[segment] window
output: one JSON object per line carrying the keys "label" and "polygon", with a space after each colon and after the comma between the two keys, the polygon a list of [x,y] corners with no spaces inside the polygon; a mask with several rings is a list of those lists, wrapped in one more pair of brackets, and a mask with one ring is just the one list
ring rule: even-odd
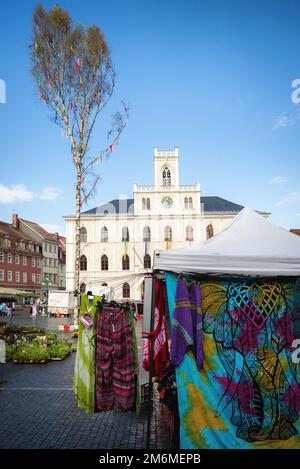
{"label": "window", "polygon": [[37,267],[40,268],[41,266],[41,259],[37,259]]}
{"label": "window", "polygon": [[4,281],[4,270],[0,270],[0,281]]}
{"label": "window", "polygon": [[164,232],[164,241],[172,241],[172,230],[170,226],[166,226],[168,227],[165,227]]}
{"label": "window", "polygon": [[7,277],[8,281],[12,281],[12,271],[8,271],[7,273]]}
{"label": "window", "polygon": [[169,167],[165,167],[165,169],[163,171],[163,185],[166,186],[172,185],[171,184],[171,173],[169,169],[167,168]]}
{"label": "window", "polygon": [[23,266],[27,266],[27,258],[28,257],[24,256],[22,258],[22,264]]}
{"label": "window", "polygon": [[149,227],[150,226],[145,226],[143,230],[143,239],[144,243],[146,241],[151,241],[151,231]]}
{"label": "window", "polygon": [[7,254],[7,259],[8,263],[12,263],[12,254],[10,253]]}
{"label": "window", "polygon": [[151,267],[151,258],[149,254],[146,254],[144,257],[144,268],[146,269],[150,269]]}
{"label": "window", "polygon": [[147,210],[150,210],[151,207],[150,198],[147,198]]}
{"label": "window", "polygon": [[37,259],[33,258],[31,260],[31,265],[32,267],[36,267],[36,260]]}
{"label": "window", "polygon": [[144,211],[147,207],[146,203],[146,199],[144,198],[142,198],[142,208]]}
{"label": "window", "polygon": [[36,277],[37,281],[37,284],[41,284],[41,275],[39,274],[38,273]]}
{"label": "window", "polygon": [[0,252],[0,262],[4,262],[4,252]]}
{"label": "window", "polygon": [[87,242],[87,231],[85,227],[81,227],[80,230],[80,242]]}
{"label": "window", "polygon": [[23,283],[27,283],[28,277],[27,276],[27,272],[23,272],[22,277],[23,279]]}
{"label": "window", "polygon": [[63,282],[64,281],[60,280],[60,286],[63,286]]}
{"label": "window", "polygon": [[20,272],[16,271],[18,272],[15,272],[15,279],[18,284],[20,281]]}
{"label": "window", "polygon": [[48,249],[48,245],[49,244],[45,243],[45,250],[47,253]]}
{"label": "window", "polygon": [[52,265],[53,261],[52,258],[49,258],[49,267],[52,267],[53,263]]}
{"label": "window", "polygon": [[35,249],[38,254],[39,252],[39,245],[36,245]]}
{"label": "window", "polygon": [[103,287],[107,286],[106,287],[108,286],[107,283],[102,283],[101,286]]}
{"label": "window", "polygon": [[11,247],[11,240],[10,239],[6,239],[6,245],[7,247]]}
{"label": "window", "polygon": [[128,243],[129,239],[129,232],[128,227],[123,227],[122,230],[122,241],[125,242],[127,241]]}
{"label": "window", "polygon": [[104,226],[103,228],[102,226],[101,233],[101,242],[108,242],[108,230],[106,226]]}
{"label": "window", "polygon": [[187,226],[186,229],[186,241],[193,241],[193,227],[191,226]]}
{"label": "window", "polygon": [[49,244],[49,252],[52,253],[52,248],[53,248],[52,244]]}
{"label": "window", "polygon": [[87,259],[85,255],[82,255],[80,258],[80,270],[85,271],[87,270]]}
{"label": "window", "polygon": [[192,197],[185,197],[184,200],[184,208],[187,209],[192,209],[193,207],[193,201]]}
{"label": "window", "polygon": [[125,270],[130,270],[130,263],[129,256],[127,255],[124,257],[123,255],[122,260],[122,269]]}
{"label": "window", "polygon": [[108,257],[106,255],[102,255],[101,260],[101,270],[108,270]]}
{"label": "window", "polygon": [[36,282],[36,275],[34,272],[32,275],[32,283],[35,284]]}
{"label": "window", "polygon": [[80,286],[80,293],[85,293],[86,291],[86,284],[84,283],[83,282]]}
{"label": "window", "polygon": [[214,225],[210,224],[206,227],[206,239],[209,239],[213,237],[214,235],[214,231],[213,226]]}
{"label": "window", "polygon": [[122,291],[123,289],[123,298],[130,298],[130,287],[128,283],[124,283],[123,286]]}

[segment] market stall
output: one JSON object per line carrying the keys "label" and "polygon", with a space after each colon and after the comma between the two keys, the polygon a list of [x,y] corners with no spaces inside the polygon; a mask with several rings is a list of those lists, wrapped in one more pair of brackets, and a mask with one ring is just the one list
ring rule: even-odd
{"label": "market stall", "polygon": [[[159,280],[166,292],[167,304],[164,313],[166,324],[170,321],[169,353],[171,362],[175,368],[180,420],[180,448],[226,448],[243,449],[266,448],[300,448],[300,424],[298,416],[300,408],[299,367],[294,345],[295,333],[295,303],[297,299],[297,280],[300,276],[300,237],[274,225],[251,209],[244,208],[225,231],[199,245],[156,253],[152,282],[151,317],[149,323],[150,368],[152,376],[155,368],[155,358],[160,347],[154,336],[157,328],[156,288],[152,286]],[[147,323],[147,310],[144,314]]]}

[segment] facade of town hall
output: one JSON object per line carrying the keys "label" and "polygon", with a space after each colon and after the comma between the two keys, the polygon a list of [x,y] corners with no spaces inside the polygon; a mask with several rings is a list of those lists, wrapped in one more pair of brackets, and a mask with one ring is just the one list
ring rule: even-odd
{"label": "facade of town hall", "polygon": [[[190,185],[180,185],[179,148],[175,146],[173,150],[165,151],[154,148],[153,156],[154,186],[133,184],[133,199],[120,198],[82,213],[81,224],[81,270],[80,274],[81,290],[92,291],[95,295],[107,285],[116,299],[128,298],[141,301],[143,293],[143,280],[145,273],[151,271],[155,251],[159,249],[170,249],[196,244],[216,234],[225,228],[243,207],[239,205],[215,196],[202,197],[200,182]],[[75,216],[66,216],[66,289],[74,290]]]}

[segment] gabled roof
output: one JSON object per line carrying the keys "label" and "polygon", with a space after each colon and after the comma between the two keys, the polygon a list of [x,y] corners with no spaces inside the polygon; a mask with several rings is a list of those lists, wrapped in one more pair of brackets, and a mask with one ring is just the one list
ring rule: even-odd
{"label": "gabled roof", "polygon": [[31,238],[21,230],[19,229],[14,228],[13,225],[2,221],[0,221],[0,233],[4,233],[3,234],[8,236],[26,240],[27,241],[36,243],[36,241]]}
{"label": "gabled roof", "polygon": [[24,223],[27,227],[31,229],[43,238],[49,241],[55,242],[58,243],[58,240],[55,235],[52,234],[47,231],[39,225],[37,223],[20,218],[19,219],[20,221]]}
{"label": "gabled roof", "polygon": [[[134,199],[114,199],[114,200],[99,206],[86,211],[81,214],[85,215],[102,215],[109,214],[134,213]],[[225,199],[215,196],[208,196],[206,197],[201,197],[201,202],[203,205],[204,213],[237,213],[245,207],[229,201]]]}

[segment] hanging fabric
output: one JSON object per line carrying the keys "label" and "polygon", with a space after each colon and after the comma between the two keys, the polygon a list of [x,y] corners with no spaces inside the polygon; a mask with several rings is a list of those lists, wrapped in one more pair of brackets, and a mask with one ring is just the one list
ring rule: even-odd
{"label": "hanging fabric", "polygon": [[[155,292],[155,314],[154,323],[153,346],[153,376],[160,376],[169,362],[169,356],[166,332],[165,312],[166,308],[164,296],[164,290],[165,288],[163,279],[156,279]],[[145,370],[149,372],[150,366],[150,349],[151,339],[147,338],[144,342],[143,357],[142,365]]]}
{"label": "hanging fabric", "polygon": [[199,284],[193,281],[190,282],[183,278],[179,278],[177,284],[176,288],[175,305],[173,317],[173,322],[171,332],[171,348],[170,352],[171,358],[171,362],[175,365],[179,365],[188,349],[192,349],[199,369],[202,368],[203,362],[203,357],[202,338],[203,332],[201,308],[201,301],[200,288]]}
{"label": "hanging fabric", "polygon": [[[77,402],[78,407],[82,408],[88,413],[93,413],[95,405],[95,321],[95,314],[97,307],[97,303],[102,297],[94,295],[92,299],[90,300],[87,293],[83,294],[81,294],[80,317],[88,316],[89,327],[85,327],[81,320],[79,321],[78,332],[78,339],[74,373],[73,384],[73,388]],[[90,325],[91,319],[93,323]]]}
{"label": "hanging fabric", "polygon": [[111,409],[115,406],[121,410],[126,411],[132,409],[135,403],[135,385],[134,360],[134,354],[132,345],[131,332],[128,324],[126,312],[123,308],[104,306],[98,318],[97,326],[96,385],[96,394],[97,406],[99,410],[107,410]]}
{"label": "hanging fabric", "polygon": [[[232,449],[279,448],[298,448],[300,444],[300,422],[298,416],[300,406],[299,385],[297,381],[297,366],[292,360],[293,323],[292,315],[295,280],[274,280],[215,279],[210,282],[200,282],[203,316],[203,368],[199,371],[193,353],[188,351],[176,369],[176,374],[180,419],[180,448],[195,448]],[[167,272],[166,279],[170,315],[172,322],[175,305],[175,297],[178,277]]]}

